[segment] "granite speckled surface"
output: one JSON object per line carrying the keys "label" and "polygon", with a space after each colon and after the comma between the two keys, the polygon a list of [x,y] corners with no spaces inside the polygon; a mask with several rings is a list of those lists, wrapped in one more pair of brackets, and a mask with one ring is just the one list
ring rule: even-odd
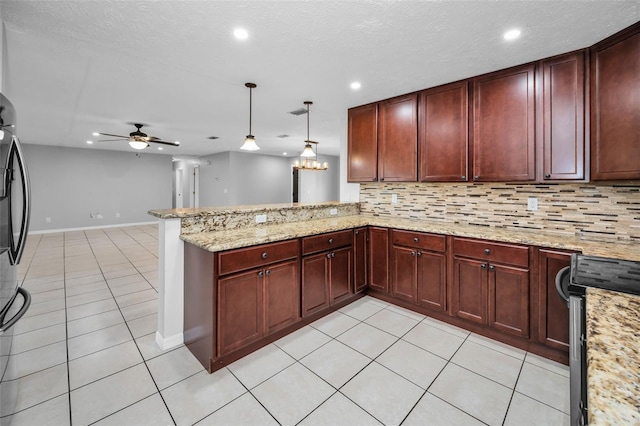
{"label": "granite speckled surface", "polygon": [[598,425],[640,425],[640,341],[638,337],[640,326],[640,297],[594,288],[588,288],[586,305],[587,349],[587,371],[589,424]]}
{"label": "granite speckled surface", "polygon": [[493,227],[435,222],[421,220],[394,218],[386,218],[364,215],[355,215],[326,219],[317,219],[292,223],[264,224],[250,228],[245,228],[181,235],[181,239],[211,252],[254,245],[369,225],[474,238],[576,251],[586,254],[632,260],[640,260],[640,253],[632,244],[601,243],[561,234],[546,233],[539,231],[513,230]]}

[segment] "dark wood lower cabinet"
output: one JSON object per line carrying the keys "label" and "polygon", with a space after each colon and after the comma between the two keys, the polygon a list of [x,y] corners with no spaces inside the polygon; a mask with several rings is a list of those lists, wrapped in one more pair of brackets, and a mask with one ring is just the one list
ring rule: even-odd
{"label": "dark wood lower cabinet", "polygon": [[394,297],[411,302],[416,302],[417,298],[417,252],[415,249],[404,247],[394,245],[391,249],[391,293]]}
{"label": "dark wood lower cabinet", "polygon": [[325,252],[308,256],[302,259],[302,315],[306,316],[317,311],[329,306],[329,289],[327,277],[327,260]]}
{"label": "dark wood lower cabinet", "polygon": [[354,256],[353,254],[354,262],[354,294],[363,291],[367,288],[368,284],[368,229],[364,226],[363,228],[354,229],[354,242],[353,246]]}
{"label": "dark wood lower cabinet", "polygon": [[387,228],[373,227],[369,227],[369,263],[368,284],[371,289],[387,293],[389,292],[389,237]]}
{"label": "dark wood lower cabinet", "polygon": [[446,282],[446,255],[443,253],[424,252],[419,252],[418,263],[418,273],[417,300],[418,304],[431,310],[443,312],[446,310],[446,301],[447,297]]}
{"label": "dark wood lower cabinet", "polygon": [[569,349],[569,309],[564,301],[560,297],[557,292],[555,285],[555,278],[557,273],[563,268],[570,265],[570,261],[571,253],[546,249],[540,249],[538,253],[538,304],[539,308],[538,323],[538,337],[540,342],[550,347],[565,351]]}
{"label": "dark wood lower cabinet", "polygon": [[460,318],[480,324],[487,324],[487,282],[488,276],[486,272],[487,262],[477,260],[454,258],[454,270],[452,298],[452,313]]}
{"label": "dark wood lower cabinet", "polygon": [[330,299],[332,304],[349,296],[352,292],[352,282],[353,272],[352,265],[353,261],[352,257],[353,253],[352,247],[345,247],[331,252],[331,258],[329,259],[329,287]]}
{"label": "dark wood lower cabinet", "polygon": [[266,334],[271,334],[297,322],[300,318],[300,293],[298,261],[297,260],[271,266],[264,269],[264,282],[265,330]]}
{"label": "dark wood lower cabinet", "polygon": [[529,270],[515,267],[489,264],[488,269],[489,301],[488,305],[489,311],[489,325],[501,331],[525,338],[529,338]]}

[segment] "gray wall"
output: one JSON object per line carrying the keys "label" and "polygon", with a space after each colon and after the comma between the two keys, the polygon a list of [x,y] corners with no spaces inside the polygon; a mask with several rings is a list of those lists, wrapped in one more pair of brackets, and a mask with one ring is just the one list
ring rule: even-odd
{"label": "gray wall", "polygon": [[[200,157],[200,206],[207,207],[255,204],[288,203],[292,201],[292,168],[294,158],[238,152],[226,152],[212,155]],[[339,157],[322,156],[322,161],[329,162],[329,170],[325,172],[301,171],[299,193],[301,202],[331,201],[339,199]]]}
{"label": "gray wall", "polygon": [[300,170],[299,175],[299,202],[304,203],[331,201],[338,201],[340,193],[339,171],[340,163],[338,157],[322,155],[321,162],[327,162],[329,167],[328,171],[311,171]]}
{"label": "gray wall", "polygon": [[[169,155],[71,148],[26,144],[24,148],[32,189],[32,207],[30,231],[36,231],[110,225],[125,223],[151,222],[157,219],[147,214],[148,209],[170,208],[172,204],[172,161]],[[103,219],[91,218],[90,214],[101,214]],[[51,223],[45,222],[47,217],[51,218]]]}

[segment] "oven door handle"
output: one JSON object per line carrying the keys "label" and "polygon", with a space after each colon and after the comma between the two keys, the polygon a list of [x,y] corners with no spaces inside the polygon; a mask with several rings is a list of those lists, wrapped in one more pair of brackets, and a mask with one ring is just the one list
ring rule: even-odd
{"label": "oven door handle", "polygon": [[555,284],[558,295],[563,299],[565,303],[569,306],[569,298],[568,289],[563,289],[562,283],[565,279],[570,273],[570,266],[566,266],[559,271],[556,275],[555,280]]}
{"label": "oven door handle", "polygon": [[[8,321],[4,322],[4,314],[0,320],[2,322],[0,325],[0,335],[13,326],[16,322],[22,318],[28,309],[31,303],[31,294],[25,289],[20,287],[16,290],[22,296],[24,300],[23,305],[17,313],[12,317]],[[5,315],[9,311],[5,309]],[[15,297],[12,303],[14,303],[16,298]]]}

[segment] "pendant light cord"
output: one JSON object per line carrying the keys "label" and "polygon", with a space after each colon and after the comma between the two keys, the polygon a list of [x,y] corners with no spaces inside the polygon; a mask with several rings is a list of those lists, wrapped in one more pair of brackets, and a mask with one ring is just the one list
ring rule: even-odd
{"label": "pendant light cord", "polygon": [[249,127],[250,127],[249,131],[249,135],[252,135],[252,130],[251,132],[252,124],[252,87],[248,87],[250,88],[250,110]]}

